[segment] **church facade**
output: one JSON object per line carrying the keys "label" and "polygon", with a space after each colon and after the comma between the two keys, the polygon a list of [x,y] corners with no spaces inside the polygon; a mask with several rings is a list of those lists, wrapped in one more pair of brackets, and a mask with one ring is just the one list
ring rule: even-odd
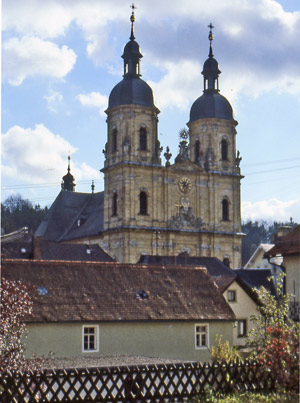
{"label": "church facade", "polygon": [[210,45],[209,56],[203,65],[204,87],[203,93],[192,105],[187,130],[181,130],[179,152],[173,165],[169,163],[171,155],[168,148],[164,154],[166,162],[162,164],[162,150],[158,138],[158,109],[154,104],[152,90],[141,78],[140,62],[142,57],[139,46],[134,37],[134,13],[131,17],[132,23],[130,41],[126,44],[122,57],[124,61],[124,77],[111,91],[107,112],[107,141],[104,152],[105,162],[103,170],[105,186],[104,195],[104,216],[103,237],[100,243],[105,250],[120,262],[135,263],[143,254],[176,256],[181,253],[186,253],[192,256],[214,256],[232,267],[241,267],[241,242],[240,187],[241,175],[239,166],[240,158],[236,151],[236,126],[231,105],[219,92],[219,77],[220,71],[212,49],[213,34],[211,25],[209,35]]}
{"label": "church facade", "polygon": [[187,129],[181,129],[178,155],[171,165],[171,152],[168,147],[163,151],[158,139],[158,121],[159,109],[155,106],[152,90],[146,82],[141,79],[141,51],[134,35],[134,13],[132,13],[130,39],[123,51],[124,72],[123,79],[111,90],[107,111],[107,141],[104,149],[105,161],[103,169],[105,187],[103,192],[87,194],[75,192],[74,179],[70,172],[70,160],[67,175],[63,178],[62,190],[51,207],[48,214],[36,232],[35,236],[50,241],[74,243],[97,243],[116,261],[127,263],[136,263],[142,255],[178,256],[183,253],[193,256],[216,257],[232,268],[241,267],[241,246],[240,183],[242,178],[239,165],[241,159],[236,149],[236,126],[231,105],[219,90],[219,68],[212,49],[213,33],[211,24],[209,35],[210,46],[209,55],[203,66],[204,92],[192,105]]}

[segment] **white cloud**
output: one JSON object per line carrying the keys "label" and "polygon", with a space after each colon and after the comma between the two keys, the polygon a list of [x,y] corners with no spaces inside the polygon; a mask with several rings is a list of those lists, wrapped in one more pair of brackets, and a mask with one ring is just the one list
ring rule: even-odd
{"label": "white cloud", "polygon": [[92,92],[88,94],[78,94],[76,98],[78,99],[82,106],[87,107],[94,107],[98,109],[99,110],[99,114],[104,116],[106,114],[103,112],[107,109],[108,103],[108,98],[98,92]]}
{"label": "white cloud", "polygon": [[[12,178],[25,181],[31,183],[43,183],[60,182],[67,169],[67,154],[76,152],[76,148],[59,135],[54,134],[42,124],[37,124],[34,129],[28,128],[26,129],[19,126],[13,126],[7,132],[2,135],[2,174]],[[72,172],[76,180],[89,179],[96,179],[100,178],[100,173],[86,164],[78,164],[72,157]]]}
{"label": "white cloud", "polygon": [[[201,73],[201,64],[190,61],[179,61],[177,64],[169,63],[160,64],[161,67],[168,71],[159,82],[147,81],[152,88],[155,95],[155,102],[160,108],[171,107],[175,107],[182,110],[186,110],[190,105],[192,100],[194,100],[200,96],[199,89],[195,83],[199,83],[199,88],[202,84],[203,80]],[[185,75],[181,73],[185,71]]]}
{"label": "white cloud", "polygon": [[255,202],[243,201],[242,204],[242,220],[256,220],[279,221],[289,221],[291,216],[295,222],[300,222],[300,198],[298,199],[288,201],[284,201],[273,198],[272,199],[259,201]]}
{"label": "white cloud", "polygon": [[[167,73],[153,85],[171,95],[162,97],[162,106],[172,106],[177,103],[180,109],[186,104],[186,98],[191,98],[190,83],[193,77],[195,63],[201,65],[198,76],[208,52],[207,25],[211,20],[215,26],[214,51],[224,73],[221,77],[221,90],[226,96],[230,94],[233,99],[241,92],[254,96],[273,90],[295,94],[300,94],[300,55],[298,41],[300,34],[300,12],[286,12],[276,0],[232,0],[228,2],[197,0],[173,0],[172,3],[155,0],[151,2],[142,1],[136,12],[136,37],[150,62],[156,63],[167,68]],[[71,24],[76,24],[82,32],[86,42],[87,55],[98,65],[105,67],[109,71],[113,71],[122,62],[114,57],[120,53],[119,33],[124,34],[124,45],[130,30],[129,16],[130,9],[124,6],[124,0],[114,0],[114,11],[109,0],[45,0],[15,1],[5,0],[3,6],[3,29],[23,35],[33,35],[42,38],[55,38],[65,35]],[[21,72],[19,78],[11,78],[15,82],[22,80]],[[186,70],[179,69],[178,65],[187,66]],[[231,91],[232,82],[234,82],[235,92]],[[178,83],[175,96],[174,83]],[[202,83],[199,84],[200,95],[202,91]]]}
{"label": "white cloud", "polygon": [[72,69],[76,61],[76,54],[66,46],[59,47],[53,42],[41,40],[40,38],[26,36],[21,39],[15,38],[11,38],[3,44],[3,78],[13,85],[18,86],[29,76],[48,76],[58,78],[64,78]]}
{"label": "white cloud", "polygon": [[48,94],[42,98],[46,100],[48,107],[48,109],[52,112],[57,112],[57,109],[59,105],[62,102],[63,98],[62,94],[61,94],[58,92],[51,90],[50,90]]}

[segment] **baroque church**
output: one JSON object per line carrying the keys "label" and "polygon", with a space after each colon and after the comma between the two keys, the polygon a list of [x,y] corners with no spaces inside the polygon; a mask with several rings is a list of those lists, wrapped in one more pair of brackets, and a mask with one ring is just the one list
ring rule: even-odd
{"label": "baroque church", "polygon": [[190,256],[216,257],[232,268],[241,267],[241,246],[240,183],[242,177],[239,166],[241,158],[236,150],[236,130],[237,122],[234,118],[232,107],[226,98],[220,94],[219,85],[220,70],[212,48],[213,35],[211,23],[209,34],[209,55],[203,66],[203,94],[191,105],[188,128],[180,132],[179,152],[172,164],[168,146],[164,153],[158,138],[158,120],[159,110],[154,103],[152,89],[141,77],[141,51],[134,34],[134,9],[131,16],[131,33],[129,42],[125,45],[123,53],[124,72],[123,79],[111,90],[107,111],[107,141],[104,148],[105,161],[103,169],[105,187],[103,192],[95,193],[92,185],[92,193],[76,193],[74,179],[70,171],[70,159],[67,174],[63,178],[62,189],[35,234],[35,238],[58,242],[99,244],[109,255],[119,262],[136,263],[142,255],[175,256],[186,254]]}

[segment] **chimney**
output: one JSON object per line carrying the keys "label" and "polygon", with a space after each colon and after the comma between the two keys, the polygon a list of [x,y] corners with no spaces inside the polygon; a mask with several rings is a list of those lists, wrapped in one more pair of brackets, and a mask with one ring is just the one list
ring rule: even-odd
{"label": "chimney", "polygon": [[272,243],[276,243],[277,242],[291,231],[293,229],[289,226],[279,226],[276,233],[272,235]]}
{"label": "chimney", "polygon": [[33,259],[36,260],[42,260],[42,237],[40,236],[34,236],[33,239]]}

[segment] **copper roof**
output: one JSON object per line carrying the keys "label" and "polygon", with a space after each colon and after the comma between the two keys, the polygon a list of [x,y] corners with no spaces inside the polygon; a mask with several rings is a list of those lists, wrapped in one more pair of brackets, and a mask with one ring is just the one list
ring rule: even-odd
{"label": "copper roof", "polygon": [[227,303],[204,268],[153,266],[135,265],[114,263],[78,262],[22,260],[3,260],[2,275],[11,280],[20,280],[27,285],[34,304],[34,312],[29,322],[52,322],[97,321],[190,320],[234,320],[235,316]]}
{"label": "copper roof", "polygon": [[264,257],[273,257],[279,255],[285,256],[292,255],[300,255],[300,225],[298,225],[291,231],[286,235],[279,240],[271,249],[264,254]]}

